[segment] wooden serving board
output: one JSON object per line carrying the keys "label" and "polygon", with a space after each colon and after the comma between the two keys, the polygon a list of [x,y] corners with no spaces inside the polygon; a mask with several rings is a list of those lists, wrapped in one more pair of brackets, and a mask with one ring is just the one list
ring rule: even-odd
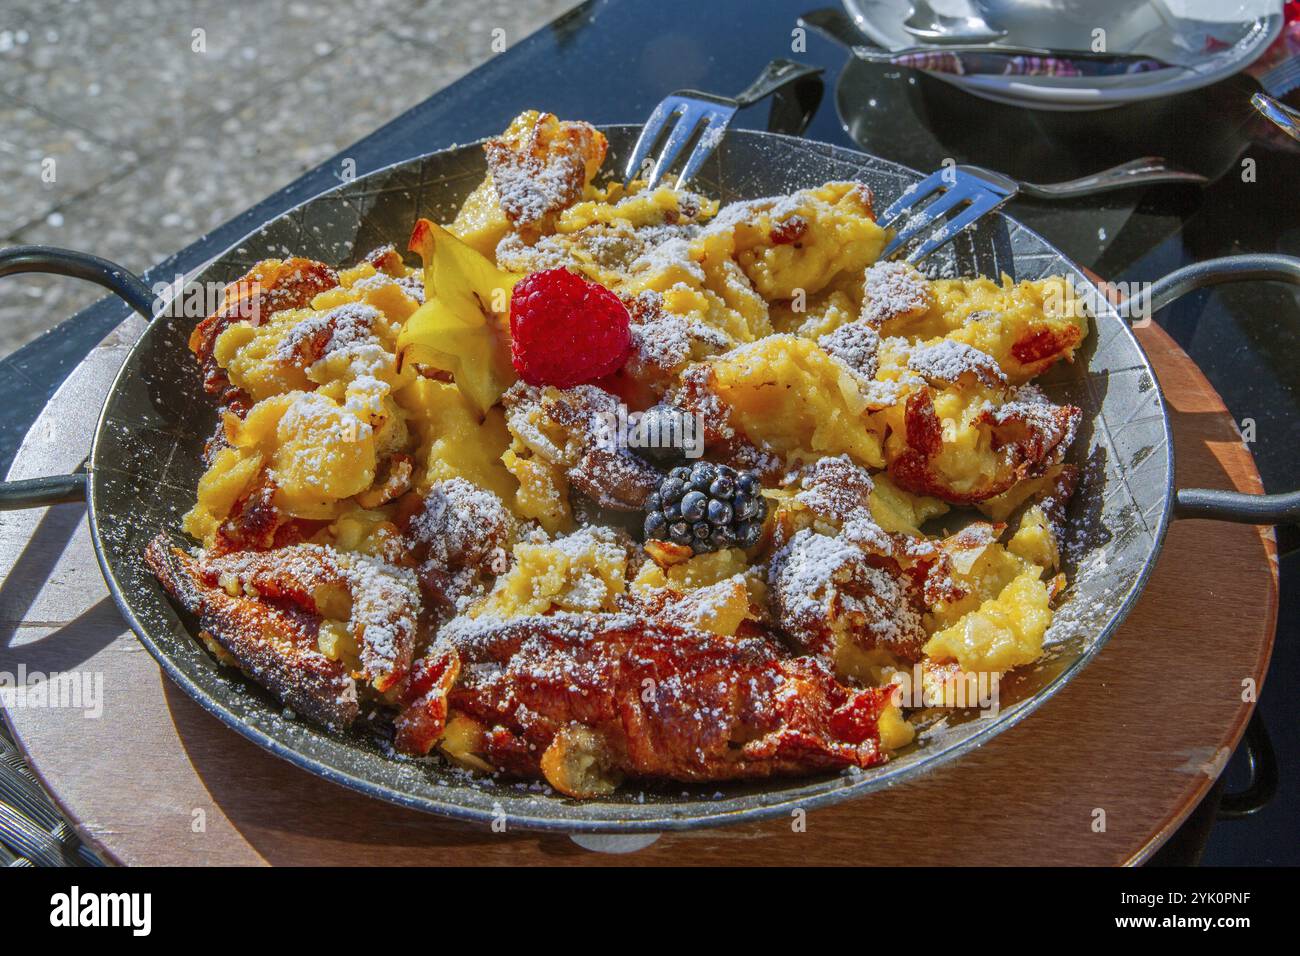
{"label": "wooden serving board", "polygon": [[[685,864],[1122,864],[1142,861],[1170,835],[1218,777],[1244,730],[1254,704],[1243,700],[1243,681],[1264,682],[1275,630],[1279,594],[1273,530],[1204,521],[1175,522],[1145,593],[1124,625],[1087,669],[1039,710],[983,747],[911,783],[809,813],[801,828],[791,819],[669,835],[631,853],[591,852],[565,837],[458,823],[389,805],[318,779],[263,751],[220,723],[172,685],[125,627],[100,577],[82,505],[65,505],[41,511],[0,515],[0,672],[72,670],[103,675],[103,712],[96,720],[74,709],[15,708],[6,715],[19,745],[87,843],[114,861],[129,864]],[[1258,474],[1219,397],[1185,353],[1157,326],[1139,330],[1172,410],[1179,485],[1262,491]],[[72,470],[86,454],[98,407],[139,326],[130,322],[99,346],[73,374],[29,434],[10,478]]]}

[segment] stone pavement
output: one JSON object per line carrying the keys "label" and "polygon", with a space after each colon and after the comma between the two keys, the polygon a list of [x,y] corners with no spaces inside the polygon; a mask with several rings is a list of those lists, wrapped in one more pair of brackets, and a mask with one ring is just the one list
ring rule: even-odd
{"label": "stone pavement", "polygon": [[[141,272],[437,91],[493,55],[493,29],[504,29],[507,44],[518,41],[571,7],[577,0],[92,0],[0,0],[0,244],[46,243],[90,251]],[[60,277],[34,276],[0,279],[0,357],[104,295],[97,287]]]}

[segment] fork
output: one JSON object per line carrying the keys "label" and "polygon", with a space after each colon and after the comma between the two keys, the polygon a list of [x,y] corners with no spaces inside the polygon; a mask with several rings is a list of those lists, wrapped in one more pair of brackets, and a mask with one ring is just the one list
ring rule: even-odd
{"label": "fork", "polygon": [[658,104],[646,122],[628,163],[623,181],[625,187],[642,172],[651,150],[668,134],[648,177],[648,188],[653,188],[661,182],[688,144],[694,139],[695,145],[676,181],[677,189],[693,178],[721,141],[729,124],[737,112],[798,81],[822,73],[822,69],[779,58],[771,61],[750,86],[733,98],[686,89],[671,93]]}
{"label": "fork", "polygon": [[[911,186],[882,213],[879,220],[884,227],[896,229],[896,233],[881,254],[881,259],[888,259],[913,242],[950,212],[957,211],[956,215],[945,221],[919,245],[909,251],[905,261],[915,263],[944,245],[978,220],[1001,207],[1018,193],[1020,184],[1006,176],[980,167],[957,165],[937,170],[915,185]],[[926,205],[930,197],[937,197]]]}
{"label": "fork", "polygon": [[[950,211],[964,208],[907,257],[908,261],[917,261],[949,241],[976,221],[1019,195],[1045,200],[1072,198],[1154,183],[1179,183],[1203,185],[1209,181],[1204,176],[1169,165],[1161,157],[1143,157],[1077,179],[1047,184],[1024,182],[986,168],[972,165],[959,165],[939,170],[908,190],[881,214],[881,222],[888,227],[900,224],[901,228],[881,256],[888,257],[912,241]],[[936,193],[939,197],[918,213],[925,200]]]}
{"label": "fork", "polygon": [[1018,183],[1022,195],[1045,200],[1075,198],[1138,186],[1160,183],[1176,183],[1204,185],[1209,182],[1207,177],[1170,164],[1162,157],[1150,156],[1132,160],[1098,172],[1067,181],[1041,184],[1022,181]]}

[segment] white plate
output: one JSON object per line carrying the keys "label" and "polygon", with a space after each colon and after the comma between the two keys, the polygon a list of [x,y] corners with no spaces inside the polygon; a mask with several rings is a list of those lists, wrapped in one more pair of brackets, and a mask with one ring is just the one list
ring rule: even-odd
{"label": "white plate", "polygon": [[[1091,48],[1096,28],[1105,29],[1106,50],[1117,53],[1143,53],[1187,68],[1108,77],[1026,77],[991,75],[963,76],[934,72],[933,76],[969,92],[1001,103],[1053,110],[1082,110],[1106,108],[1143,100],[1173,95],[1214,83],[1244,69],[1267,49],[1282,29],[1282,0],[1151,0],[1136,4],[1122,0],[929,0],[935,10],[948,13],[977,12],[1009,32],[1003,43],[1061,48]],[[843,0],[849,14],[868,38],[887,49],[901,49],[918,43],[901,25],[911,11],[911,0]],[[1225,49],[1204,53],[1204,43],[1209,35],[1230,45]]]}

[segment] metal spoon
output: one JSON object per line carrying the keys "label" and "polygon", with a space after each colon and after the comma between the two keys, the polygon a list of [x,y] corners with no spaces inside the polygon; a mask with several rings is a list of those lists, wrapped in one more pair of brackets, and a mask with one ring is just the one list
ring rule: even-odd
{"label": "metal spoon", "polygon": [[927,0],[913,0],[911,13],[901,26],[908,32],[917,37],[939,43],[953,42],[966,43],[991,42],[1006,36],[1007,31],[995,29],[976,13],[965,16],[953,16],[936,12]]}

